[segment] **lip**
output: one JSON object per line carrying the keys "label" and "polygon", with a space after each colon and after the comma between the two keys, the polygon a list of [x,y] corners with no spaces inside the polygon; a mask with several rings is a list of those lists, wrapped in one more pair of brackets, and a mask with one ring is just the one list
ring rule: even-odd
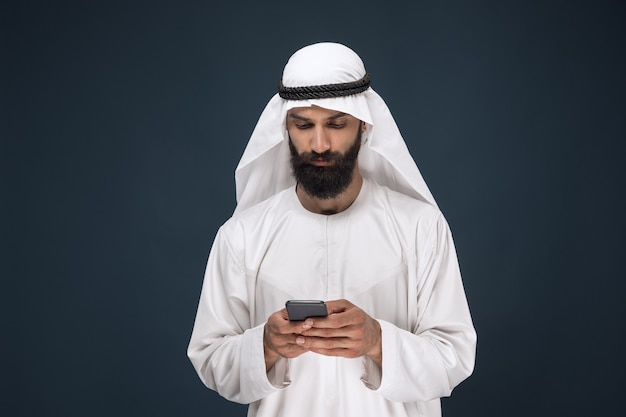
{"label": "lip", "polygon": [[315,160],[311,161],[311,164],[315,166],[320,167],[330,166],[331,164],[331,162],[327,160],[321,159],[317,159],[319,160]]}

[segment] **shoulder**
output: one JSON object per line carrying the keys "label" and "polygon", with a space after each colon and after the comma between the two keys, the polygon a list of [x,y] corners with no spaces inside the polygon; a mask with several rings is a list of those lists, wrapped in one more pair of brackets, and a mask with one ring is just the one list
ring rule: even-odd
{"label": "shoulder", "polygon": [[415,251],[424,253],[432,250],[445,242],[451,241],[451,233],[446,219],[438,207],[426,202],[379,185],[375,185],[376,190],[374,194],[384,207],[387,223],[392,224],[401,240],[410,247],[414,247]]}
{"label": "shoulder", "polygon": [[429,203],[396,191],[389,188],[370,181],[371,195],[375,199],[384,207],[386,212],[404,224],[412,224],[418,222],[436,222],[444,217],[438,207],[434,206]]}
{"label": "shoulder", "polygon": [[288,210],[290,197],[294,189],[288,188],[255,205],[235,214],[222,225],[220,229],[221,238],[234,239],[266,233],[279,218],[285,215]]}

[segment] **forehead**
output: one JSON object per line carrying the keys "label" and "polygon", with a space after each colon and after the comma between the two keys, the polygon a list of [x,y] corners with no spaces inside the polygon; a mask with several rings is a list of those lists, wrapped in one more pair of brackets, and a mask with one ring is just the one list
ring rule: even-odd
{"label": "forehead", "polygon": [[307,106],[305,107],[295,107],[288,110],[287,114],[287,118],[304,118],[312,120],[319,120],[334,119],[340,117],[345,117],[351,119],[357,119],[351,115],[347,113],[336,110],[330,109],[325,108],[317,106]]}

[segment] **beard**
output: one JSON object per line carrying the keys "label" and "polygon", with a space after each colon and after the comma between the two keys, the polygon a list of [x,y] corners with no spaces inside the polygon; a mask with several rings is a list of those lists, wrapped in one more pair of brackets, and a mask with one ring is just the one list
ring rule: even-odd
{"label": "beard", "polygon": [[[313,197],[320,199],[330,199],[336,197],[346,190],[352,181],[354,169],[358,156],[361,144],[362,132],[360,128],[354,142],[345,153],[327,151],[322,153],[318,153],[313,151],[309,152],[298,153],[290,138],[289,139],[289,145],[291,156],[290,160],[293,174],[298,184],[303,187],[306,193]],[[327,166],[316,166],[311,163],[320,159],[332,163]]]}

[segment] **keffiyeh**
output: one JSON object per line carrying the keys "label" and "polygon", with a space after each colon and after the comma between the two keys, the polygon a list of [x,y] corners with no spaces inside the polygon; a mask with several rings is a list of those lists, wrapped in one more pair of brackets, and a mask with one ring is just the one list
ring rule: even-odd
{"label": "keffiyeh", "polygon": [[[347,113],[366,123],[367,128],[362,138],[363,142],[359,156],[359,166],[362,176],[394,190],[426,202],[436,207],[436,203],[414,161],[385,102],[370,86],[365,91],[347,96],[293,100],[282,99],[278,93],[272,97],[262,113],[235,172],[237,202],[236,213],[250,207],[295,184],[289,161],[288,137],[285,123],[287,112],[294,107],[316,106]],[[365,67],[359,56],[349,48],[337,43],[317,43],[303,48],[294,53],[284,68],[281,85],[288,88],[359,82],[366,77]]]}

